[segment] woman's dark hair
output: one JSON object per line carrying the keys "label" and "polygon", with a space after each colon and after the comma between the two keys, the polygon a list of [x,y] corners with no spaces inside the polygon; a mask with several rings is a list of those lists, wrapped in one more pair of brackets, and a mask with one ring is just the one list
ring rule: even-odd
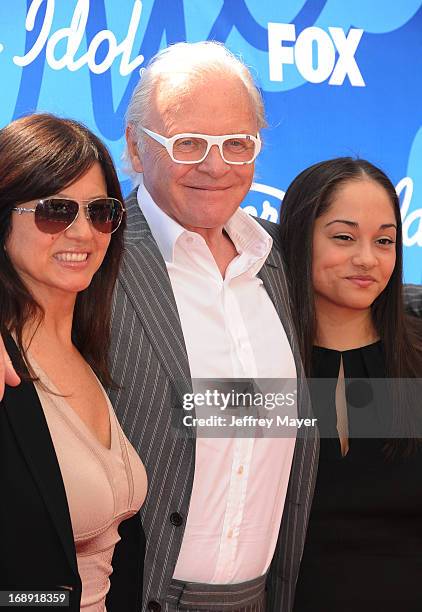
{"label": "woman's dark hair", "polygon": [[[2,335],[8,332],[14,332],[18,346],[31,373],[30,364],[26,361],[22,338],[24,324],[30,320],[41,321],[44,314],[42,309],[20,278],[10,261],[5,250],[5,243],[11,229],[11,217],[13,208],[23,203],[56,194],[79,179],[96,163],[100,165],[107,188],[107,195],[122,201],[122,194],[113,162],[105,145],[83,125],[73,120],[59,118],[49,114],[34,114],[19,119],[0,130],[0,331]],[[108,352],[110,337],[111,299],[123,251],[123,238],[124,222],[112,235],[110,243],[102,264],[95,274],[89,287],[77,294],[72,329],[72,341],[105,385],[112,385],[108,364]]]}
{"label": "woman's dark hair", "polygon": [[407,378],[420,376],[422,365],[422,348],[417,326],[418,322],[405,314],[402,295],[402,227],[399,201],[394,186],[384,172],[366,160],[344,157],[321,162],[314,165],[305,170],[296,177],[287,190],[282,204],[280,216],[280,230],[281,246],[286,264],[290,295],[292,314],[297,332],[306,374],[311,376],[311,358],[316,329],[315,303],[312,276],[312,255],[313,233],[315,220],[328,210],[339,189],[348,181],[371,180],[383,187],[391,201],[397,226],[396,251],[396,260],[394,270],[386,287],[371,306],[373,324],[384,346],[387,371],[386,375],[391,378]]}

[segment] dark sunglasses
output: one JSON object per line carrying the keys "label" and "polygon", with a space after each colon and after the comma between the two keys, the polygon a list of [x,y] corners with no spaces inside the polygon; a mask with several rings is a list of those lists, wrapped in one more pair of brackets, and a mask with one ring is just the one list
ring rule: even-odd
{"label": "dark sunglasses", "polygon": [[16,207],[11,209],[19,214],[28,213],[34,213],[36,226],[42,232],[50,234],[55,234],[64,231],[70,227],[78,217],[80,208],[85,210],[86,217],[92,224],[94,229],[102,233],[110,234],[116,231],[121,223],[125,210],[121,202],[114,198],[98,198],[81,205],[76,201],[67,198],[57,197],[39,200],[33,208]]}

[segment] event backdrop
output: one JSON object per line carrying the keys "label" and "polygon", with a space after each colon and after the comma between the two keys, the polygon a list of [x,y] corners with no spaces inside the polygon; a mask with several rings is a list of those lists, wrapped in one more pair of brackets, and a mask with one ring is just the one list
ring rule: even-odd
{"label": "event backdrop", "polygon": [[[410,282],[422,283],[422,0],[142,0],[0,0],[0,127],[26,113],[38,110],[49,111],[81,120],[106,141],[118,165],[123,147],[124,113],[133,88],[149,58],[165,46],[179,41],[220,40],[241,56],[252,69],[262,90],[267,111],[268,127],[264,132],[265,147],[257,162],[254,187],[244,203],[249,212],[276,221],[284,191],[297,173],[314,162],[339,155],[359,155],[382,167],[390,176],[400,194],[405,248],[405,279]],[[125,192],[130,190],[130,182],[121,171],[120,175]]]}

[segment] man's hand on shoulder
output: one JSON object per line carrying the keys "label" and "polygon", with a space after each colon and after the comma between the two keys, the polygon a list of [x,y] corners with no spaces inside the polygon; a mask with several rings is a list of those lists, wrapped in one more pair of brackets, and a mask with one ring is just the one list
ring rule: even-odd
{"label": "man's hand on shoulder", "polygon": [[20,378],[16,373],[14,369],[10,358],[6,350],[1,335],[0,337],[0,401],[3,397],[4,393],[5,385],[13,386],[17,386],[20,382]]}

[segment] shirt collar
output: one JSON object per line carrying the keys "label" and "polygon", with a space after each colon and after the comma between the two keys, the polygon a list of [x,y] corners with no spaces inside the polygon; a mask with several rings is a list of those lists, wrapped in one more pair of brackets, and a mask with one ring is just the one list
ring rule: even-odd
{"label": "shirt collar", "polygon": [[253,257],[262,258],[266,259],[271,250],[273,241],[271,237],[261,225],[252,217],[243,210],[239,208],[226,223],[224,227],[227,233],[230,237],[236,248],[239,254],[247,253]]}
{"label": "shirt collar", "polygon": [[[271,250],[273,241],[271,237],[261,225],[243,210],[239,208],[226,223],[224,228],[234,244],[239,254],[248,254],[253,260],[262,262],[258,269],[263,265]],[[179,237],[184,233],[189,233],[186,229],[164,212],[155,202],[142,181],[140,182],[137,193],[137,201],[145,217],[153,236],[164,259],[168,263],[173,263],[174,255],[174,248]]]}

